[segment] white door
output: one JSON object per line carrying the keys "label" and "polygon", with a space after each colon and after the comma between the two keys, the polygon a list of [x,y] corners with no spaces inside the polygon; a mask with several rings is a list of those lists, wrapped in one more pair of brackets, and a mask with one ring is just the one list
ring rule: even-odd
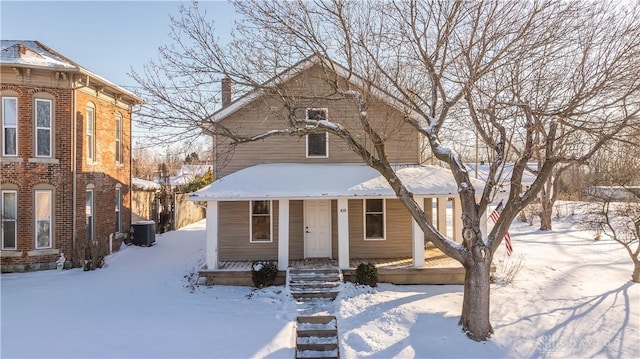
{"label": "white door", "polygon": [[305,206],[304,210],[305,216],[305,258],[316,258],[318,257],[327,258],[331,257],[331,204],[330,200],[312,200],[310,201],[305,201]]}

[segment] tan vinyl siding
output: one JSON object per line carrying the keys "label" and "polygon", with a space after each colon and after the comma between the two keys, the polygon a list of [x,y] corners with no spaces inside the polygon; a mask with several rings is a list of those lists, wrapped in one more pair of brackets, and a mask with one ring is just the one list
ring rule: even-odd
{"label": "tan vinyl siding", "polygon": [[399,200],[389,199],[386,202],[385,220],[386,228],[386,240],[364,240],[363,207],[363,200],[349,200],[349,218],[350,256],[353,258],[378,258],[408,256],[412,255],[412,223],[410,214]]}
{"label": "tan vinyl siding", "polygon": [[[343,140],[336,136],[329,134],[329,158],[306,158],[306,137],[277,136],[233,147],[228,146],[224,138],[219,137],[215,139],[215,152],[218,178],[247,167],[262,163],[362,163],[362,159],[351,151]],[[303,99],[297,98],[292,101],[298,117],[304,117],[307,108],[327,108],[329,120],[341,124],[349,130],[355,138],[368,144],[368,149],[373,152],[373,146],[368,140],[359,122],[358,111],[353,99],[336,99],[331,89],[320,77],[323,73],[316,67],[298,75],[288,82],[290,93],[301,93],[309,97]],[[380,100],[372,99],[369,103],[367,113],[373,127],[384,137],[387,154],[391,162],[419,163],[419,136],[416,130],[403,121],[403,114]],[[244,135],[253,135],[275,129],[289,128],[285,116],[285,112],[281,101],[269,96],[263,96],[223,119],[222,124]],[[308,99],[315,96],[318,98]]]}
{"label": "tan vinyl siding", "polygon": [[273,201],[272,210],[273,232],[273,241],[268,243],[251,243],[249,231],[250,229],[249,203],[246,201],[236,201],[232,202],[219,202],[219,225],[218,232],[219,260],[277,260],[278,253],[277,249],[278,241],[278,201]]}
{"label": "tan vinyl siding", "polygon": [[290,218],[289,223],[289,255],[290,259],[304,259],[304,253],[304,208],[302,200],[291,200],[289,203]]}

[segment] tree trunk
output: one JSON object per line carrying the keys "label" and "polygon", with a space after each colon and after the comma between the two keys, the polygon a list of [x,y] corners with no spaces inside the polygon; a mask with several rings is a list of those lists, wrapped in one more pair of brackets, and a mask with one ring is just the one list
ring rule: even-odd
{"label": "tree trunk", "polygon": [[540,225],[540,230],[544,230],[548,231],[552,230],[552,218],[553,206],[551,201],[546,198],[541,198]]}
{"label": "tree trunk", "polygon": [[487,254],[484,259],[476,258],[471,258],[464,264],[465,270],[465,279],[462,312],[459,323],[468,337],[476,341],[483,341],[488,339],[492,335],[493,331],[490,321],[490,272],[491,256]]}
{"label": "tree trunk", "polygon": [[640,283],[640,261],[634,259],[634,270],[632,274],[632,281],[636,283]]}

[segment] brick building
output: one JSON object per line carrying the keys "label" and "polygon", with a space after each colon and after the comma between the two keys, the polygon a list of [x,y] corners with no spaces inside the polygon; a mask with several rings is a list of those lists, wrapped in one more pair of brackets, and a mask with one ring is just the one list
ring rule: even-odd
{"label": "brick building", "polygon": [[117,250],[128,235],[130,222],[131,146],[131,114],[135,105],[141,104],[142,100],[130,92],[91,72],[39,42],[1,40],[0,108],[2,132],[0,136],[0,174],[1,256],[2,272],[24,271],[54,268],[63,254],[67,261],[66,266],[84,264],[85,259]]}

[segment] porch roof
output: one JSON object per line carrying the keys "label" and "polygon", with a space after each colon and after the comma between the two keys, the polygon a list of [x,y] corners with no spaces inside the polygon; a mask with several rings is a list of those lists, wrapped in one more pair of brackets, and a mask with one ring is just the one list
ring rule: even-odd
{"label": "porch roof", "polygon": [[[300,199],[320,199],[354,197],[377,197],[396,198],[395,194],[385,179],[375,169],[363,164],[321,164],[276,163],[272,164],[262,164],[243,169],[220,179],[190,195],[189,200],[195,201],[218,200]],[[453,196],[458,192],[455,180],[451,172],[444,168],[433,166],[409,165],[396,165],[396,172],[407,188],[416,196],[431,197]],[[471,179],[478,192],[483,182]]]}

